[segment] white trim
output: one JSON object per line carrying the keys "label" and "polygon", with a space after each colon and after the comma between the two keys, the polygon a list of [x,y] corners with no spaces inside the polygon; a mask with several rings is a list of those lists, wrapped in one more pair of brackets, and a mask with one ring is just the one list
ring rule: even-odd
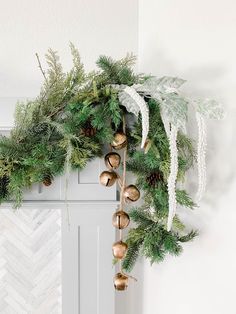
{"label": "white trim", "polygon": [[[48,200],[46,201],[42,200],[28,201],[27,200],[22,202],[22,206],[20,207],[36,207],[41,206],[45,208],[48,206],[55,208],[59,208],[62,209],[66,208],[66,204],[65,201],[52,201]],[[119,201],[102,200],[103,201],[92,200],[94,201],[88,200],[89,201],[84,200],[82,201],[68,201],[67,204],[72,205],[96,205],[96,204],[100,205],[104,204],[105,205],[112,205],[117,206],[119,205]],[[13,202],[5,202],[7,203],[2,203],[0,206],[0,208],[13,208]],[[18,209],[13,209],[16,210]]]}
{"label": "white trim", "polygon": [[12,126],[0,126],[0,131],[8,131],[9,129],[9,131],[14,127]]}

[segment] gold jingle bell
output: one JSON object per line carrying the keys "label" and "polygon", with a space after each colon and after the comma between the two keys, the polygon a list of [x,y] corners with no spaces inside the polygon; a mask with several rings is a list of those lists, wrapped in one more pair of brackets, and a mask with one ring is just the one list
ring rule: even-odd
{"label": "gold jingle bell", "polygon": [[118,259],[123,259],[125,257],[128,247],[128,245],[124,242],[120,240],[120,241],[117,242],[113,244],[112,251],[113,249],[113,256]]}
{"label": "gold jingle bell", "polygon": [[140,192],[136,186],[134,185],[131,185],[127,186],[124,190],[124,195],[126,202],[133,202],[137,201],[140,197]]}
{"label": "gold jingle bell", "polygon": [[117,178],[117,174],[115,172],[109,171],[103,171],[100,175],[100,183],[105,186],[108,187],[112,186],[115,183]]}
{"label": "gold jingle bell", "polygon": [[119,291],[123,291],[127,289],[128,285],[128,276],[125,275],[119,272],[119,273],[116,274],[114,278],[114,285],[115,289]]}
{"label": "gold jingle bell", "polygon": [[118,168],[120,164],[121,158],[119,154],[115,152],[111,152],[107,154],[106,153],[105,160],[105,164],[108,169],[113,170],[111,169],[116,169]]}
{"label": "gold jingle bell", "polygon": [[129,215],[125,212],[122,210],[120,210],[118,211],[113,214],[112,221],[113,226],[119,229],[123,229],[127,227],[129,225],[130,221]]}
{"label": "gold jingle bell", "polygon": [[123,148],[127,145],[127,136],[122,132],[119,132],[115,133],[113,141],[111,144],[114,149],[119,150]]}

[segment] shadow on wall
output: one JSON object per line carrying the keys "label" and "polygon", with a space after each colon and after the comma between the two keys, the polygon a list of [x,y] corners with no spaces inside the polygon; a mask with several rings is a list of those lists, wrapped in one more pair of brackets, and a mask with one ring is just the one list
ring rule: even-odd
{"label": "shadow on wall", "polygon": [[[223,199],[233,186],[233,182],[236,177],[236,149],[233,148],[236,146],[236,140],[234,134],[236,134],[236,108],[233,107],[234,105],[235,94],[233,86],[233,82],[234,78],[230,79],[230,72],[216,65],[215,66],[200,68],[192,68],[181,75],[188,80],[184,89],[188,95],[197,98],[212,98],[222,103],[226,113],[226,117],[222,120],[206,120],[207,130],[206,170],[207,172],[207,184],[205,193],[202,200],[199,205],[201,207],[195,211],[193,215],[191,212],[192,218],[188,217],[188,223],[202,232],[204,231],[204,227],[210,223],[217,212],[221,210],[227,210],[227,208],[222,208]],[[193,197],[196,195],[197,187],[197,168],[195,165],[195,169],[190,171],[187,181],[187,189]],[[188,123],[188,130],[190,135],[197,141],[197,126],[194,112],[191,112]],[[232,81],[231,87],[227,83]]]}
{"label": "shadow on wall", "polygon": [[[226,117],[222,120],[218,121],[214,120],[206,120],[207,130],[207,150],[206,154],[207,172],[207,188],[203,200],[204,203],[216,209],[220,197],[229,190],[236,176],[236,149],[233,148],[236,146],[236,139],[234,135],[236,132],[236,108],[234,108],[234,104],[235,94],[232,80],[232,86],[225,85],[225,82],[229,82],[227,71],[222,68],[210,66],[212,67],[205,67],[201,69],[197,68],[193,68],[184,74],[183,73],[184,78],[187,78],[191,85],[190,88],[192,97],[199,98],[205,98],[203,97],[213,98],[222,103],[226,113]],[[195,116],[193,112],[192,113],[188,125],[189,132],[195,139],[197,142],[197,133]],[[194,176],[192,181],[194,180],[196,186],[196,176]],[[191,184],[193,187],[193,182]]]}

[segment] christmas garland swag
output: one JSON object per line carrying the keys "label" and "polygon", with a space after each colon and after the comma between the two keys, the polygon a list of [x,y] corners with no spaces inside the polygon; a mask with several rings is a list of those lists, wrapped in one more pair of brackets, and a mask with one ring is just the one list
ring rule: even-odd
{"label": "christmas garland swag", "polygon": [[[123,59],[116,61],[103,55],[97,61],[98,71],[86,74],[77,49],[71,44],[73,67],[68,73],[64,73],[56,52],[49,50],[46,56],[49,70],[45,73],[37,54],[38,64],[45,79],[40,94],[35,100],[17,104],[15,115],[15,125],[9,137],[0,136],[0,202],[14,200],[15,207],[20,207],[23,190],[38,182],[42,182],[47,186],[51,184],[54,177],[66,172],[67,179],[71,169],[83,169],[91,159],[102,156],[104,152],[109,150],[105,157],[105,163],[108,169],[100,175],[100,182],[107,187],[117,182],[120,187],[120,206],[113,216],[113,225],[120,230],[120,239],[113,246],[114,261],[119,263],[120,269],[114,279],[114,285],[117,290],[126,290],[128,283],[129,275],[139,255],[143,255],[153,263],[162,261],[167,254],[177,255],[182,251],[181,243],[192,240],[196,235],[196,230],[188,232],[176,213],[178,205],[194,209],[195,204],[186,191],[178,188],[178,182],[183,181],[186,173],[197,160],[199,185],[197,200],[201,198],[206,186],[205,162],[206,136],[205,120],[209,118],[218,119],[223,117],[223,110],[216,101],[208,99],[194,100],[186,98],[179,90],[185,81],[174,77],[155,77],[135,74],[132,69],[135,59],[133,55],[128,55]],[[189,106],[195,108],[199,137],[196,152],[191,139],[186,135],[186,124]],[[138,201],[141,189],[143,193],[142,206],[132,207],[127,214],[124,209],[127,203]],[[136,185],[126,185],[126,169],[136,175],[137,179]],[[127,237],[123,239],[122,231],[132,219],[136,226],[130,229]],[[119,175],[115,170],[120,166],[121,158],[117,151],[123,148],[123,174]]]}

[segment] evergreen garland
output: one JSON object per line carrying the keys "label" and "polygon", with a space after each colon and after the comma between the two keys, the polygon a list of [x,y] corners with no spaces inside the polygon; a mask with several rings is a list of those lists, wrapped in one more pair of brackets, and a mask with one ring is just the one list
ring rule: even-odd
{"label": "evergreen garland", "polygon": [[[45,73],[39,61],[40,68],[45,79],[40,94],[35,100],[17,104],[15,115],[15,126],[11,132],[10,137],[0,136],[0,202],[14,200],[15,208],[21,205],[24,188],[30,188],[34,183],[43,182],[49,184],[54,177],[60,175],[68,169],[83,169],[91,159],[104,155],[103,147],[112,141],[115,131],[122,129],[122,115],[131,116],[122,105],[119,100],[118,90],[115,84],[130,86],[143,83],[148,77],[134,74],[132,67],[135,61],[134,55],[127,55],[124,59],[116,61],[103,55],[97,61],[98,71],[86,74],[77,49],[71,43],[71,51],[73,59],[73,68],[68,73],[64,73],[56,51],[49,50],[46,57],[49,68]],[[178,255],[182,250],[181,244],[191,240],[197,235],[197,231],[186,232],[186,228],[176,215],[174,219],[172,231],[166,231],[166,225],[168,214],[168,198],[167,181],[170,170],[170,155],[168,138],[161,118],[159,101],[144,96],[149,108],[150,126],[147,144],[144,150],[139,149],[142,136],[142,126],[140,117],[127,129],[128,143],[128,156],[127,169],[137,176],[137,185],[143,192],[143,205],[138,208],[132,208],[129,214],[136,226],[130,230],[126,241],[128,245],[128,251],[122,267],[127,271],[131,271],[139,255],[143,255],[153,263],[162,261],[167,254]],[[196,156],[192,141],[184,133],[178,132],[178,181],[183,181],[187,170],[193,166]],[[196,206],[185,190],[176,190],[176,196],[178,204],[192,209]]]}

